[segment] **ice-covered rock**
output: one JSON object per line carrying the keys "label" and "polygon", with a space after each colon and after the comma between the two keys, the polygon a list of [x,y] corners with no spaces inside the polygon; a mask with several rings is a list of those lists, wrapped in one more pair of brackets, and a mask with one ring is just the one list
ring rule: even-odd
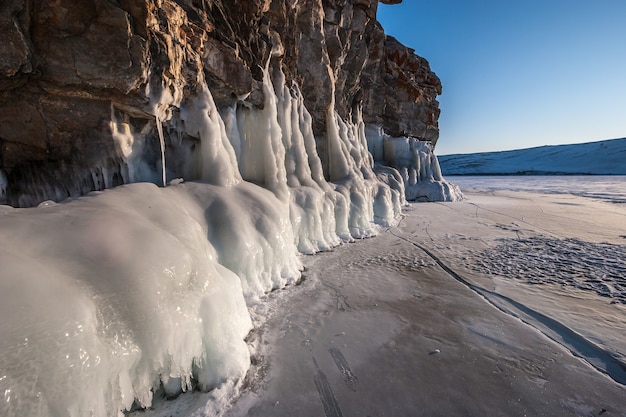
{"label": "ice-covered rock", "polygon": [[[386,116],[373,98],[395,78],[417,74],[401,96],[414,95],[401,114],[416,114],[416,122],[401,125],[435,141],[439,81],[422,58],[386,39],[375,18],[377,1],[327,2],[300,0],[290,5],[272,0],[241,2],[133,1],[37,2],[10,0],[7,7],[13,18],[0,17],[0,25],[14,41],[0,46],[0,202],[28,208],[0,207],[0,392],[4,392],[1,416],[119,416],[134,405],[149,407],[155,394],[171,397],[192,388],[238,387],[251,361],[244,339],[252,324],[246,305],[255,304],[268,292],[300,280],[299,253],[314,253],[357,238],[371,236],[397,221],[405,198],[454,199],[452,191],[446,189],[430,146],[414,139],[386,137]],[[378,136],[371,138],[365,121],[378,123]]]}
{"label": "ice-covered rock", "polygon": [[457,186],[448,182],[443,178],[437,157],[434,153],[432,142],[409,137],[392,137],[386,134],[380,126],[368,125],[366,129],[367,141],[370,152],[380,165],[392,167],[398,171],[403,184],[406,199],[412,201],[458,201],[464,198],[462,193]]}
{"label": "ice-covered rock", "polygon": [[[386,36],[376,17],[378,0],[330,2],[298,0],[289,5],[277,0],[191,2],[179,0],[147,0],[112,2],[105,0],[72,1],[40,2],[9,0],[0,24],[7,40],[0,47],[0,167],[7,176],[6,202],[15,206],[34,206],[47,199],[59,201],[122,184],[145,180],[163,184],[164,165],[172,146],[182,140],[190,147],[195,146],[170,121],[177,118],[176,113],[206,84],[221,114],[242,99],[249,107],[264,108],[264,70],[269,59],[279,59],[287,85],[297,84],[311,120],[312,131],[323,166],[328,159],[324,143],[330,106],[343,122],[355,121],[355,107],[360,107],[364,123],[381,125],[390,135],[422,137],[435,143],[438,136],[438,96],[442,86],[426,60],[415,55],[413,50]],[[186,168],[172,164],[164,168],[169,176],[189,178]]]}
{"label": "ice-covered rock", "polygon": [[[280,70],[276,70],[274,86],[266,70],[263,110],[242,103],[219,114],[206,85],[200,85],[196,94],[181,101],[179,109],[170,111],[163,130],[180,138],[164,153],[168,170],[183,166],[185,174],[199,181],[179,181],[163,189],[146,182],[117,187],[61,204],[42,204],[36,208],[2,210],[0,218],[2,275],[0,313],[11,320],[0,328],[0,386],[5,393],[3,416],[34,415],[107,416],[129,409],[132,405],[149,406],[156,391],[170,397],[195,387],[206,391],[226,382],[240,383],[251,361],[244,339],[252,324],[245,304],[256,303],[264,293],[297,282],[301,274],[298,253],[314,253],[346,241],[375,234],[378,225],[394,224],[402,201],[400,178],[392,173],[383,181],[373,172],[373,159],[367,150],[364,125],[357,110],[354,120],[344,122],[330,107],[328,140],[330,181],[326,180],[317,151],[310,118],[296,84],[288,89]],[[144,135],[116,119],[116,138],[128,163],[125,175],[137,175],[147,168],[142,160]],[[159,166],[150,168],[158,178]]]}

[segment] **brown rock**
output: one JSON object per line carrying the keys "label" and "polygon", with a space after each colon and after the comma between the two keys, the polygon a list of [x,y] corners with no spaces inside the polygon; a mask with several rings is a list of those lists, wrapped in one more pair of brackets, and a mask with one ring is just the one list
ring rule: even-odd
{"label": "brown rock", "polygon": [[[42,199],[58,199],[125,182],[130,178],[112,132],[113,114],[146,140],[146,164],[157,164],[158,156],[153,104],[166,91],[165,116],[176,114],[183,99],[194,94],[198,85],[206,81],[218,107],[231,105],[244,96],[250,105],[263,107],[262,79],[265,66],[282,67],[288,82],[297,82],[312,116],[315,135],[320,138],[319,150],[323,150],[327,111],[332,104],[342,119],[351,120],[356,109],[362,109],[365,122],[383,126],[392,135],[406,134],[435,142],[437,138],[439,80],[430,70],[428,63],[392,38],[387,38],[375,18],[378,0],[253,0],[242,2],[219,0],[41,0],[4,0],[0,6],[0,29],[4,35],[0,47],[0,167],[8,178],[7,197],[12,204],[35,204]],[[168,148],[178,140],[175,127],[164,133]]]}
{"label": "brown rock", "polygon": [[32,39],[41,62],[42,80],[57,85],[75,85],[82,89],[114,89],[126,95],[141,83],[145,82],[146,70],[145,40],[133,34],[128,13],[104,0],[77,2],[70,0],[60,0],[55,2],[47,1],[35,2],[33,13],[33,34]]}
{"label": "brown rock", "polygon": [[0,32],[3,38],[0,44],[0,89],[6,89],[15,87],[23,82],[22,74],[27,74],[33,72],[33,62],[32,64],[33,53],[28,30],[30,22],[30,17],[26,0],[5,0],[0,5]]}
{"label": "brown rock", "polygon": [[393,136],[410,136],[436,143],[438,136],[438,129],[437,122],[439,114],[439,109],[436,97],[442,90],[440,80],[431,70],[426,60],[414,54],[414,50],[399,43],[395,38],[387,36],[382,43],[380,35],[376,44],[379,57],[381,48],[384,52],[384,57],[379,61],[374,61],[369,68],[371,87],[367,90],[364,111],[364,121],[382,125],[386,132]]}

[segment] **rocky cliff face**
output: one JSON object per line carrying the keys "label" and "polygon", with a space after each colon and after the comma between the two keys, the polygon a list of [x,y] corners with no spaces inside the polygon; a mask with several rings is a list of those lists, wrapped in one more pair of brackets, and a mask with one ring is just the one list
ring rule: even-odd
{"label": "rocky cliff face", "polygon": [[[376,0],[3,0],[0,11],[0,194],[0,317],[21,316],[0,327],[0,388],[4,393],[2,417],[66,415],[70,417],[121,415],[134,407],[150,407],[155,395],[172,398],[188,390],[221,388],[218,397],[231,398],[242,386],[252,358],[245,339],[252,322],[247,306],[256,305],[267,292],[298,282],[302,268],[298,254],[315,254],[397,224],[405,200],[452,200],[460,197],[459,190],[443,181],[432,147],[437,138],[439,81],[423,60],[383,32],[376,20]],[[114,188],[82,198],[74,198],[104,188]],[[21,210],[6,205],[39,207]]]}
{"label": "rocky cliff face", "polygon": [[273,78],[283,74],[293,96],[301,95],[312,119],[312,126],[325,175],[329,179],[328,122],[335,114],[348,124],[360,117],[367,124],[379,126],[391,136],[407,136],[435,144],[438,136],[437,120],[439,112],[436,96],[441,93],[441,84],[425,60],[386,34],[376,19],[378,0],[253,0],[242,2],[215,0],[5,0],[0,6],[0,30],[4,35],[0,51],[0,203],[27,207],[48,199],[59,200],[133,181],[158,181],[162,149],[168,160],[167,177],[193,179],[201,176],[182,162],[181,155],[196,146],[199,139],[181,131],[181,108],[206,84],[221,114],[233,108],[263,108],[266,102],[263,81],[266,67]]}

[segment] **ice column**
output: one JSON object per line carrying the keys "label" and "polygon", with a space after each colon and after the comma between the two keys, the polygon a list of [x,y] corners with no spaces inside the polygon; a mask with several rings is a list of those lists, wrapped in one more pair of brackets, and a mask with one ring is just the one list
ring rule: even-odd
{"label": "ice column", "polygon": [[166,175],[165,149],[165,143],[164,139],[163,132],[162,122],[158,114],[155,115],[156,125],[158,133],[160,145],[161,157],[162,184],[164,188],[167,184]]}
{"label": "ice column", "polygon": [[392,224],[399,211],[398,199],[391,198],[394,192],[385,184],[379,181],[372,170],[373,161],[367,150],[364,128],[359,112],[356,123],[346,123],[333,113],[332,106],[329,112],[327,140],[330,154],[330,182],[326,182],[312,129],[311,117],[304,105],[303,99],[296,85],[287,86],[282,71],[275,68],[273,80],[266,69],[263,85],[265,100],[264,109],[257,109],[244,103],[239,104],[236,113],[237,126],[233,126],[231,109],[223,110],[223,117],[229,120],[227,131],[237,155],[243,178],[269,189],[282,201],[287,203],[298,250],[303,253],[313,253],[320,250],[326,250],[344,240],[373,235],[376,231],[375,223]]}
{"label": "ice column", "polygon": [[[289,219],[289,197],[284,170],[284,149],[281,142],[280,129],[276,120],[276,104],[274,95],[266,94],[267,102],[264,111],[250,111],[243,114],[236,113],[234,108],[226,108],[219,114],[208,88],[204,85],[194,97],[188,98],[182,103],[180,113],[181,128],[189,136],[200,139],[199,145],[191,154],[191,163],[201,180],[220,187],[208,187],[194,193],[204,208],[202,215],[208,224],[208,237],[216,248],[219,262],[240,277],[245,298],[248,303],[254,303],[264,294],[274,289],[282,287],[299,279],[301,266],[294,243],[293,231]],[[186,184],[194,191],[199,185]]]}
{"label": "ice column", "polygon": [[277,101],[267,69],[265,69],[263,86],[264,102],[263,109],[250,109],[244,106],[239,109],[238,116],[238,131],[240,135],[241,147],[239,157],[239,165],[242,177],[246,180],[262,186],[270,190],[282,201],[286,203],[289,201],[289,192],[287,186],[287,177],[285,169],[285,149],[282,142],[282,134],[281,127],[278,122],[277,107]]}
{"label": "ice column", "polygon": [[234,150],[227,136],[224,123],[216,107],[210,92],[204,83],[193,97],[189,98],[181,104],[180,118],[184,124],[185,132],[189,135],[200,139],[200,152],[196,154],[196,163],[201,179],[216,185],[233,185],[239,183],[241,179]]}
{"label": "ice column", "polygon": [[277,70],[274,75],[274,79],[278,110],[277,115],[282,134],[282,143],[285,149],[284,166],[291,197],[290,204],[290,216],[298,249],[301,253],[312,253],[322,250],[327,250],[340,243],[340,238],[350,239],[346,223],[337,222],[336,211],[345,212],[346,201],[324,178],[321,162],[317,153],[315,139],[313,135],[311,117],[304,105],[303,99],[297,86],[286,87],[283,71]]}
{"label": "ice column", "polygon": [[[128,115],[120,111],[112,104],[110,127],[113,139],[117,145],[117,152],[122,161],[125,165],[121,171],[124,183],[131,183],[143,181],[158,182],[158,176],[154,169],[149,167],[143,156],[146,137],[148,132],[134,132],[130,125]],[[101,190],[112,186],[111,176],[107,169],[98,167],[91,170],[93,182],[97,190]],[[147,123],[147,125],[150,129],[145,130],[151,130],[152,123]]]}
{"label": "ice column", "polygon": [[329,157],[329,176],[339,192],[343,194],[350,203],[349,222],[350,233],[355,237],[365,237],[373,232],[373,223],[388,225],[394,225],[401,209],[400,204],[402,199],[398,196],[399,190],[390,188],[388,184],[381,182],[373,171],[374,166],[373,159],[367,148],[367,140],[365,136],[365,126],[362,120],[361,108],[356,107],[351,121],[343,121],[332,108],[327,111],[327,138]]}

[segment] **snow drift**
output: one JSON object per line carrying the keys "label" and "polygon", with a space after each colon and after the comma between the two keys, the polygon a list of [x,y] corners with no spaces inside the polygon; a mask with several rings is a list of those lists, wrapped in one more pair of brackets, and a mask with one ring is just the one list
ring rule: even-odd
{"label": "snow drift", "polygon": [[[353,239],[374,235],[380,226],[394,225],[407,196],[421,196],[424,192],[414,190],[427,182],[429,199],[457,199],[452,186],[445,186],[435,157],[429,147],[408,139],[386,138],[380,128],[374,142],[392,156],[376,164],[368,149],[367,130],[357,108],[351,120],[342,120],[330,106],[327,116],[328,174],[325,178],[308,114],[297,86],[286,87],[281,71],[274,73],[274,85],[266,69],[264,86],[265,102],[262,110],[240,104],[218,111],[206,85],[199,85],[195,95],[184,99],[173,94],[153,94],[153,110],[160,137],[166,129],[180,140],[166,148],[161,140],[161,166],[154,171],[143,161],[145,134],[134,131],[111,111],[112,129],[126,163],[124,182],[136,182],[62,203],[44,202],[36,208],[18,209],[0,205],[1,261],[0,392],[4,393],[1,416],[108,416],[122,413],[134,406],[149,407],[155,394],[173,396],[193,388],[208,390],[227,382],[235,384],[245,375],[251,361],[244,338],[252,326],[247,308],[267,292],[299,281],[301,266],[297,253],[314,253]],[[196,182],[170,178],[167,168],[172,163]],[[146,181],[163,182],[172,184],[162,189]],[[382,163],[395,163],[400,172]],[[0,174],[0,192],[6,185]]]}

